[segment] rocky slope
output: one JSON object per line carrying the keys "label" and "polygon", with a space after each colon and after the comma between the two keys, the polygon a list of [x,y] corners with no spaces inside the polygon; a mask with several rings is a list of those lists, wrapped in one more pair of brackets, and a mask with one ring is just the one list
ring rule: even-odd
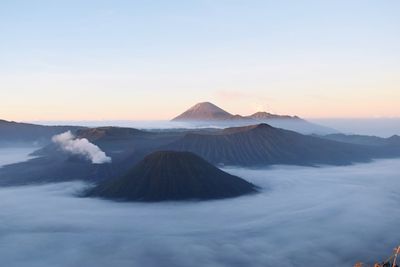
{"label": "rocky slope", "polygon": [[258,124],[258,125],[228,128],[217,133],[211,134],[197,134],[189,133],[180,139],[167,146],[167,149],[182,151],[189,151],[197,154],[209,161],[215,164],[237,165],[244,166],[264,166],[274,164],[296,164],[300,165],[331,164],[337,165],[346,164],[353,162],[366,161],[372,158],[374,154],[374,150],[364,146],[333,141],[276,128],[266,124]]}
{"label": "rocky slope", "polygon": [[90,196],[127,201],[148,201],[181,200],[194,199],[199,200],[216,199],[233,197],[256,192],[256,187],[242,179],[224,172],[220,170],[193,153],[183,152],[162,151],[160,152],[155,152],[147,156],[132,169],[120,178],[109,180],[101,183],[86,193],[86,196]]}

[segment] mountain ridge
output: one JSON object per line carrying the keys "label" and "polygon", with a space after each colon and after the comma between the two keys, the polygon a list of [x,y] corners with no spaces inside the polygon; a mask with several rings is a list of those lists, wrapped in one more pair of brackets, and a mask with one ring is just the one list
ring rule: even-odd
{"label": "mountain ridge", "polygon": [[14,143],[18,142],[23,143],[34,143],[45,144],[50,142],[52,136],[68,131],[74,132],[85,127],[77,126],[67,126],[63,125],[55,126],[48,126],[29,123],[17,122],[13,121],[9,121],[1,119],[0,122],[0,144],[5,143]]}
{"label": "mountain ridge", "polygon": [[350,164],[354,162],[363,162],[368,161],[375,155],[372,148],[367,147],[355,144],[342,143],[313,136],[305,135],[292,131],[275,128],[265,123],[256,125],[226,128],[218,133],[189,133],[164,148],[167,149],[192,152],[197,154],[212,163],[217,165],[219,164],[239,166],[264,166],[274,164],[312,165],[325,164],[341,165]]}
{"label": "mountain ridge", "polygon": [[299,132],[305,134],[324,134],[339,133],[334,129],[330,128],[310,122],[297,116],[283,115],[274,114],[263,111],[258,112],[245,116],[237,114],[235,115],[226,111],[212,103],[208,102],[201,102],[191,107],[187,110],[174,118],[170,121],[177,122],[184,122],[197,125],[201,127],[213,125],[214,126],[230,127],[250,125],[261,123],[267,123],[275,127]]}
{"label": "mountain ridge", "polygon": [[296,116],[282,115],[274,114],[266,112],[257,112],[253,114],[245,116],[237,114],[233,114],[228,112],[214,104],[210,102],[199,102],[185,111],[179,115],[172,119],[172,121],[179,121],[202,120],[239,120],[276,119],[300,119]]}

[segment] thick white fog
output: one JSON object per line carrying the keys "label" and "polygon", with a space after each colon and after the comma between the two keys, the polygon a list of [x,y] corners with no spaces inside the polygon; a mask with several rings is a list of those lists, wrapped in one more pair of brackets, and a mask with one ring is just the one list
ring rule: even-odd
{"label": "thick white fog", "polygon": [[389,137],[395,134],[400,135],[400,118],[366,118],[364,119],[315,119],[309,120],[315,123],[333,128],[343,133],[348,134],[375,135],[382,137]]}
{"label": "thick white fog", "polygon": [[0,147],[0,167],[4,165],[11,164],[16,162],[28,160],[29,159],[34,157],[30,156],[30,154],[35,150],[39,148],[33,146],[29,147],[25,147],[21,146],[21,147],[14,148],[16,147]]}
{"label": "thick white fog", "polygon": [[36,267],[59,266],[68,267],[93,266],[102,267],[117,266],[121,267],[144,266],[210,266],[214,267],[231,266],[350,266],[359,260],[368,262],[385,258],[400,241],[399,227],[400,217],[400,159],[382,161],[345,167],[328,167],[318,168],[278,166],[263,170],[228,168],[227,171],[247,179],[263,188],[260,194],[225,200],[202,202],[144,204],[132,203],[117,203],[98,199],[78,198],[73,195],[86,186],[83,182],[78,182],[7,188],[0,188],[0,256],[3,267]]}

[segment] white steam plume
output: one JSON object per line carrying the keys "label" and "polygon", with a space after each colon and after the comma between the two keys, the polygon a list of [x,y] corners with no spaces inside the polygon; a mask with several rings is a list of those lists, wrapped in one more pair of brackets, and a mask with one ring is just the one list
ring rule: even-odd
{"label": "white steam plume", "polygon": [[74,135],[69,131],[58,135],[53,136],[52,141],[60,146],[63,150],[71,153],[72,154],[81,155],[85,157],[90,160],[93,164],[97,164],[110,163],[112,159],[106,155],[99,147],[90,142],[85,138],[80,139],[76,139]]}

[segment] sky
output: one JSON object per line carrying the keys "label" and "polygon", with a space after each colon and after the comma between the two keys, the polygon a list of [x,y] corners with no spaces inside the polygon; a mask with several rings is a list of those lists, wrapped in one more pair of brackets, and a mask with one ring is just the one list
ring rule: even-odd
{"label": "sky", "polygon": [[310,1],[306,0],[260,1],[214,0],[184,1],[110,1],[92,0],[44,1],[0,0],[0,118],[21,121],[44,120],[162,120],[171,118],[198,102],[211,101],[232,113],[245,114],[261,111],[301,116],[307,118],[355,118],[400,117],[400,1],[394,0],[371,1],[367,0]]}

